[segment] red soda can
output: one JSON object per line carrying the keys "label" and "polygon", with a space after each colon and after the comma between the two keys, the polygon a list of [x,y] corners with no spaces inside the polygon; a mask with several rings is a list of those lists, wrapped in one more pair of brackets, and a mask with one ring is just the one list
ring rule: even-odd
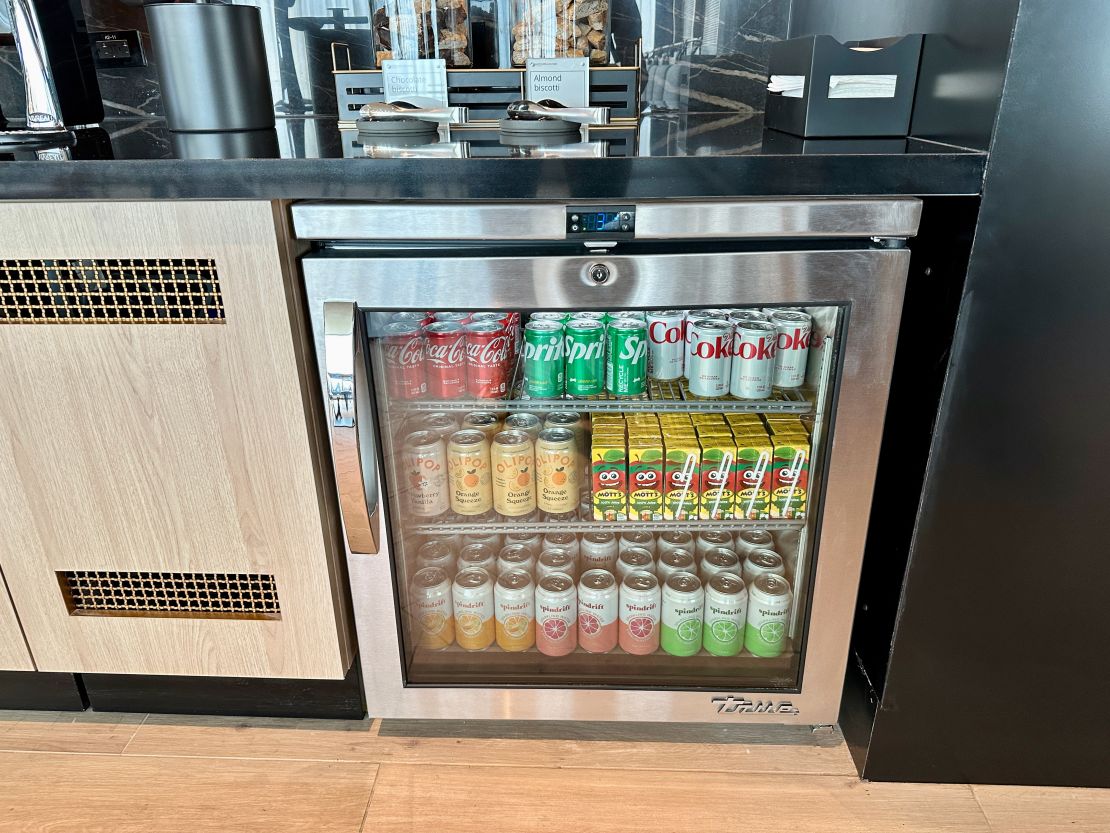
{"label": "red soda can", "polygon": [[466,325],[467,389],[470,395],[477,398],[494,399],[504,398],[507,392],[509,371],[508,354],[508,339],[504,331],[503,325],[495,321],[479,321]]}
{"label": "red soda can", "polygon": [[386,375],[390,398],[406,400],[417,399],[425,395],[427,388],[424,363],[425,357],[425,339],[423,330],[418,324],[405,321],[390,322],[384,327],[382,341],[384,346]]}
{"label": "red soda can", "polygon": [[402,311],[391,314],[390,319],[391,322],[402,322],[415,323],[422,326],[432,323],[434,320],[430,313],[417,311]]}
{"label": "red soda can", "polygon": [[459,311],[441,311],[432,313],[435,322],[452,322],[465,324],[470,322],[472,313]]}
{"label": "red soda can", "polygon": [[427,389],[430,397],[436,399],[454,399],[464,396],[467,388],[466,379],[466,336],[463,326],[454,322],[436,322],[425,327]]}
{"label": "red soda can", "polygon": [[520,332],[520,313],[496,312],[490,311],[488,312],[474,312],[471,317],[471,322],[484,321],[496,321],[501,323],[508,338],[508,360],[511,366],[515,366],[522,336]]}

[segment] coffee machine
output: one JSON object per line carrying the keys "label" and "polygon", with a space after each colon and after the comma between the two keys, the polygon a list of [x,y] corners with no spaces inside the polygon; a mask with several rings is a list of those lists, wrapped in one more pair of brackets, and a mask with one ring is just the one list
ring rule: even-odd
{"label": "coffee machine", "polygon": [[[21,128],[4,127],[0,120],[0,147],[64,147],[74,142],[74,127],[97,124],[103,120],[104,112],[89,40],[79,0],[0,0],[7,5],[15,43],[24,78],[26,110],[26,126]],[[10,105],[9,113],[16,108]]]}

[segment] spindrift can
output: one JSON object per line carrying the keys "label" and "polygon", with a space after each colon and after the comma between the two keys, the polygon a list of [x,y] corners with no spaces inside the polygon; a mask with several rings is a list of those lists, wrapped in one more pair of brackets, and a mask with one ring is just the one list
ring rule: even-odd
{"label": "spindrift can", "polygon": [[731,573],[718,573],[710,579],[706,588],[703,642],[703,646],[708,653],[718,656],[734,656],[740,652],[744,638],[748,604],[748,593],[744,583],[739,577]]}
{"label": "spindrift can", "polygon": [[635,571],[625,576],[620,586],[619,641],[620,647],[627,653],[635,655],[645,655],[655,652],[659,645],[659,625],[661,592],[657,578],[649,572]]}
{"label": "spindrift can", "polygon": [[702,627],[704,604],[704,593],[700,580],[691,573],[677,573],[666,580],[662,593],[661,633],[660,644],[665,653],[677,656],[691,656],[698,653],[702,644]]}
{"label": "spindrift can", "polygon": [[792,596],[789,584],[783,577],[771,573],[760,576],[749,585],[749,601],[743,646],[756,657],[777,657],[783,652],[786,635],[786,631]]}
{"label": "spindrift can", "polygon": [[536,627],[536,647],[539,652],[549,656],[564,656],[574,651],[577,644],[577,589],[572,577],[563,573],[555,573],[540,578],[535,591]]}

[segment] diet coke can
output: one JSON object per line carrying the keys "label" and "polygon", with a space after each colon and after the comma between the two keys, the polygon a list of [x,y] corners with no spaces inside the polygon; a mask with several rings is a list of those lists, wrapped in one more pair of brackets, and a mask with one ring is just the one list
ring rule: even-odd
{"label": "diet coke can", "polygon": [[772,324],[751,320],[736,321],[732,342],[732,360],[729,393],[740,399],[765,399],[771,395],[774,380],[777,330]]}
{"label": "diet coke can", "polygon": [[691,319],[687,324],[687,338],[686,373],[691,394],[701,397],[719,397],[728,394],[731,370],[732,326],[727,320],[715,319]]}
{"label": "diet coke can", "polygon": [[776,331],[776,349],[774,383],[775,387],[794,388],[801,386],[805,381],[808,353],[812,338],[812,317],[805,312],[790,310],[777,310],[772,315],[772,322]]}
{"label": "diet coke can", "polygon": [[507,392],[508,382],[508,338],[501,323],[494,321],[479,321],[466,325],[467,389],[470,395],[477,398],[494,399],[504,398]]}
{"label": "diet coke can", "polygon": [[681,310],[650,311],[647,315],[647,330],[649,346],[649,376],[661,380],[672,380],[680,378],[683,374],[685,349],[684,336],[685,312]]}
{"label": "diet coke can", "polygon": [[387,324],[383,329],[382,341],[384,348],[387,383],[390,398],[404,400],[418,399],[425,395],[427,388],[424,363],[425,355],[425,339],[422,328],[417,323],[398,321]]}
{"label": "diet coke can", "polygon": [[429,396],[436,399],[454,399],[464,396],[467,390],[466,379],[466,341],[463,326],[454,322],[436,322],[425,327],[426,341],[426,363],[427,385]]}

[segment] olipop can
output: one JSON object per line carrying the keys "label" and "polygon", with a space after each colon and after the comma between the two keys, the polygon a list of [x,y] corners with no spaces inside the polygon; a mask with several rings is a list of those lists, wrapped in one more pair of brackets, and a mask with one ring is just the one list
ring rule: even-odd
{"label": "olipop can", "polygon": [[490,573],[480,568],[472,567],[460,571],[455,577],[452,589],[457,644],[466,650],[474,651],[483,650],[491,646],[495,639],[494,608],[494,584]]}
{"label": "olipop can", "polygon": [[687,339],[686,372],[690,393],[700,397],[721,397],[728,393],[731,374],[732,325],[726,320],[716,319],[691,319],[687,324]]}
{"label": "olipop can", "polygon": [[667,578],[662,591],[660,645],[666,653],[676,656],[694,656],[701,650],[704,604],[704,590],[698,577],[690,573],[678,573]]}
{"label": "olipop can", "polygon": [[530,437],[522,431],[502,431],[495,436],[490,448],[490,464],[492,471],[492,495],[494,510],[506,517],[517,517],[531,513],[536,509],[534,445]]}
{"label": "olipop can", "polygon": [[649,347],[649,370],[651,378],[662,380],[672,380],[680,378],[684,373],[685,347],[684,337],[685,313],[681,310],[650,311],[647,315],[647,332]]}
{"label": "olipop can", "polygon": [[490,545],[481,543],[467,544],[461,549],[456,562],[457,570],[461,572],[477,568],[486,571],[490,576],[495,578],[498,572],[497,567],[497,551]]}
{"label": "olipop can", "polygon": [[776,331],[776,349],[774,379],[774,386],[784,388],[793,388],[801,386],[805,381],[808,353],[812,338],[812,317],[804,312],[792,310],[776,310],[771,317],[771,321]]}
{"label": "olipop can", "polygon": [[712,577],[720,573],[731,573],[739,577],[741,573],[741,565],[739,557],[733,550],[722,547],[716,547],[706,552],[701,561],[700,570],[700,577],[707,586]]}
{"label": "olipop can", "polygon": [[744,647],[756,657],[776,657],[781,655],[785,647],[786,631],[792,596],[789,584],[783,577],[772,574],[764,574],[748,585],[749,593],[747,618],[744,636]]}
{"label": "olipop can", "polygon": [[543,549],[564,549],[570,552],[577,558],[580,553],[580,547],[577,535],[574,533],[560,532],[551,532],[544,535]]}
{"label": "olipop can", "polygon": [[481,430],[490,441],[498,433],[502,430],[502,420],[496,413],[488,411],[475,411],[467,414],[463,420],[463,428]]}
{"label": "olipop can", "polygon": [[425,413],[420,416],[418,424],[421,430],[431,431],[436,433],[445,440],[460,427],[455,416],[449,413],[439,412]]}
{"label": "olipop can", "polygon": [[596,396],[603,392],[605,384],[605,327],[600,321],[588,318],[574,318],[565,325],[566,389],[566,393],[572,397],[581,398]]}
{"label": "olipop can", "polygon": [[444,570],[450,579],[454,574],[456,558],[452,549],[445,542],[438,540],[432,540],[422,545],[417,552],[417,566],[419,570],[428,567],[437,567]]}
{"label": "olipop can", "polygon": [[676,573],[683,572],[697,573],[694,555],[689,551],[682,549],[674,549],[661,553],[656,565],[656,573],[662,582]]}
{"label": "olipop can", "polygon": [[583,573],[578,585],[578,642],[583,649],[592,653],[604,653],[613,649],[618,643],[617,625],[619,597],[618,585],[612,573],[605,570],[591,570]]}
{"label": "olipop can", "polygon": [[620,552],[616,566],[617,578],[623,580],[629,573],[640,571],[654,573],[655,566],[653,554],[644,548],[632,547]]}
{"label": "olipop can", "polygon": [[564,549],[547,549],[541,553],[536,566],[536,576],[538,580],[554,573],[563,573],[575,579],[577,575],[577,569],[576,560],[571,552]]}
{"label": "olipop can", "polygon": [[646,389],[648,348],[646,323],[624,317],[610,321],[606,335],[607,343],[605,373],[605,387],[608,392],[619,397],[631,397],[643,395]]}
{"label": "olipop can", "polygon": [[535,444],[535,465],[537,472],[536,504],[539,510],[549,513],[570,512],[577,509],[581,478],[579,457],[575,435],[571,430],[563,428],[548,428],[541,431]]}
{"label": "olipop can", "polygon": [[759,575],[772,574],[785,577],[785,566],[782,558],[777,552],[767,549],[758,549],[750,553],[743,564],[742,577],[746,583],[751,584]]}
{"label": "olipop can", "polygon": [[574,434],[580,457],[580,471],[584,472],[589,469],[590,447],[590,434],[579,413],[572,411],[560,411],[550,413],[545,417],[544,428],[565,428]]}
{"label": "olipop can", "polygon": [[407,485],[408,507],[412,515],[419,517],[433,517],[443,514],[449,507],[446,446],[439,434],[432,431],[419,431],[409,434],[404,440],[401,457],[401,463]]}
{"label": "olipop can", "polygon": [[498,556],[497,569],[499,574],[515,570],[522,570],[530,574],[534,572],[536,560],[535,552],[527,546],[520,544],[508,544],[502,548]]}
{"label": "olipop can", "polygon": [[489,444],[485,434],[478,430],[463,429],[452,434],[447,449],[448,479],[450,490],[450,509],[460,515],[469,516],[480,515],[493,509],[492,479],[490,469]]}
{"label": "olipop can", "polygon": [[698,535],[695,545],[695,555],[699,563],[701,562],[707,552],[713,549],[721,547],[731,549],[733,545],[733,536],[731,533],[719,530],[706,530]]}
{"label": "olipop can", "polygon": [[535,644],[535,613],[534,584],[530,574],[522,570],[514,570],[500,574],[494,588],[495,610],[495,632],[497,644],[505,651],[516,652],[527,650]]}
{"label": "olipop can", "polygon": [[743,645],[748,605],[748,593],[743,581],[732,572],[715,574],[708,582],[705,591],[705,606],[703,636],[703,646],[708,653],[718,656],[734,656],[739,653]]}
{"label": "olipop can", "polygon": [[658,535],[656,547],[656,551],[661,560],[665,553],[676,550],[683,550],[695,553],[695,544],[692,534],[686,531],[666,531]]}
{"label": "olipop can", "polygon": [[772,395],[774,382],[777,332],[773,324],[757,321],[736,321],[732,342],[732,359],[729,392],[739,399],[765,399]]}
{"label": "olipop can", "polygon": [[608,532],[589,532],[582,536],[580,544],[580,556],[583,571],[598,569],[614,571],[619,553],[619,546],[615,534]]}
{"label": "olipop can", "polygon": [[764,529],[751,529],[737,532],[735,538],[735,550],[742,560],[746,559],[751,552],[757,549],[774,549],[775,541],[771,533]]}
{"label": "olipop can", "polygon": [[418,647],[440,651],[454,642],[454,628],[451,583],[445,571],[436,567],[429,567],[416,572],[412,580],[410,591],[410,611]]}
{"label": "olipop can", "polygon": [[523,412],[518,412],[510,415],[505,418],[503,425],[506,430],[516,430],[525,432],[534,440],[538,437],[543,427],[542,421],[535,414]]}
{"label": "olipop can", "polygon": [[573,578],[565,573],[553,573],[540,579],[535,590],[536,624],[536,646],[539,652],[549,656],[564,656],[574,651],[577,644],[577,630],[575,623],[577,612],[577,590]]}
{"label": "olipop can", "polygon": [[657,577],[649,572],[636,571],[624,576],[620,587],[619,640],[620,647],[629,654],[642,655],[654,653],[659,648],[659,624],[661,600],[661,591]]}
{"label": "olipop can", "polygon": [[643,530],[631,530],[623,532],[618,543],[618,551],[621,552],[631,548],[642,548],[647,550],[654,555],[656,548],[655,536],[650,532]]}
{"label": "olipop can", "polygon": [[523,359],[524,375],[524,394],[530,398],[554,398],[563,396],[565,388],[564,336],[562,323],[549,320],[529,320],[524,329]]}

